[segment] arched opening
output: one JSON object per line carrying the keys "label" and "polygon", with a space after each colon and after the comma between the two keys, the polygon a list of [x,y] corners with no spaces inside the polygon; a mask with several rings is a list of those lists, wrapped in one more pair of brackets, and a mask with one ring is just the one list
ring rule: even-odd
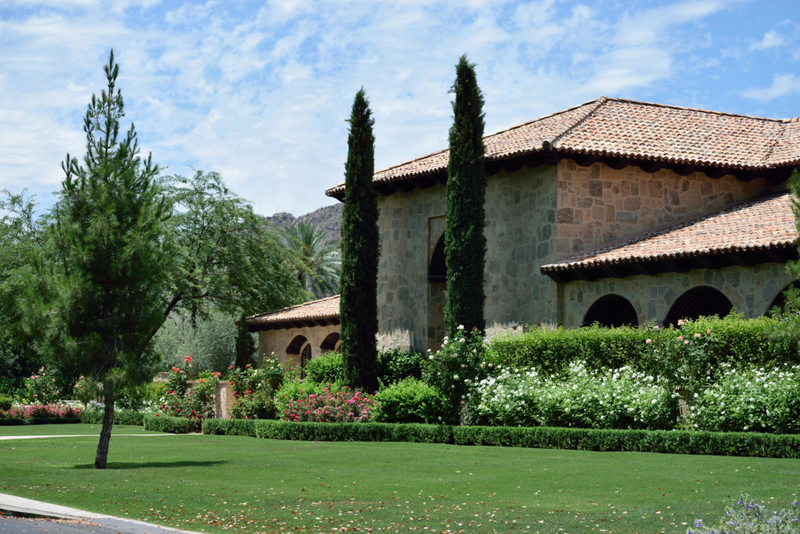
{"label": "arched opening", "polygon": [[286,349],[286,353],[289,354],[296,355],[300,354],[303,347],[307,342],[307,337],[300,335],[294,337]]}
{"label": "arched opening", "polygon": [[714,316],[725,317],[732,311],[733,306],[729,299],[721,292],[713,287],[705,286],[700,286],[691,289],[682,294],[673,304],[664,322],[665,326],[675,325],[679,319],[696,319],[702,316]]}
{"label": "arched opening", "polygon": [[334,351],[336,350],[340,340],[340,335],[338,332],[334,332],[325,337],[320,347],[321,351],[324,352]]}
{"label": "arched opening", "polygon": [[795,281],[789,284],[782,289],[775,297],[767,310],[767,313],[770,313],[776,306],[783,309],[787,302],[785,294],[786,291],[792,288],[800,288],[800,282]]}
{"label": "arched opening", "polygon": [[444,243],[444,232],[437,242],[432,253],[429,267],[428,278],[429,282],[436,283],[446,283],[446,265]]}
{"label": "arched opening", "polygon": [[588,310],[583,321],[582,326],[591,326],[594,322],[606,327],[638,326],[638,316],[632,304],[625,298],[619,295],[610,294],[597,299]]}
{"label": "arched opening", "polygon": [[301,353],[300,359],[301,373],[301,379],[305,379],[305,372],[307,364],[311,361],[311,343],[306,344]]}

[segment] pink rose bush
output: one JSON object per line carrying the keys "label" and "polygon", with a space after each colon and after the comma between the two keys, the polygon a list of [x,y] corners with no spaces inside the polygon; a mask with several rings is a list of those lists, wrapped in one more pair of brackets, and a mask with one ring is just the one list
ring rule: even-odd
{"label": "pink rose bush", "polygon": [[50,404],[55,402],[63,397],[51,370],[47,369],[43,366],[39,370],[30,377],[25,379],[26,396],[29,402],[39,404]]}
{"label": "pink rose bush", "polygon": [[74,407],[66,405],[48,405],[36,404],[34,405],[25,405],[15,406],[7,410],[0,410],[0,419],[19,419],[26,420],[34,418],[53,419],[57,419],[80,418],[82,410],[78,407]]}
{"label": "pink rose bush", "polygon": [[220,373],[204,373],[199,381],[192,390],[188,390],[188,370],[191,366],[192,357],[185,356],[183,365],[172,367],[167,380],[167,385],[162,402],[156,415],[160,417],[160,415],[186,418],[195,421],[199,430],[203,419],[215,417],[215,401],[216,385],[220,377]]}
{"label": "pink rose bush", "polygon": [[282,399],[286,402],[283,417],[286,421],[299,422],[368,422],[374,409],[374,396],[357,391],[353,393],[349,388],[345,387],[338,391],[331,391],[330,387],[326,387],[321,394],[305,393],[301,389],[299,398]]}

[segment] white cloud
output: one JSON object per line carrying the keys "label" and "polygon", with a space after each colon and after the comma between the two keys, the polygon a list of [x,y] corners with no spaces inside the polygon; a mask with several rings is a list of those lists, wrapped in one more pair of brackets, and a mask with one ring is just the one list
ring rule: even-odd
{"label": "white cloud", "polygon": [[[731,5],[721,1],[676,2],[650,8],[648,3],[626,3],[625,11],[615,10],[613,2],[566,2],[555,0],[472,0],[462,3],[421,0],[356,0],[330,1],[274,0],[259,3],[183,0],[159,3],[154,0],[116,0],[110,7],[98,0],[74,0],[70,4],[49,0],[29,3],[10,15],[0,15],[0,186],[18,190],[20,184],[35,183],[43,192],[53,191],[61,177],[58,165],[66,152],[83,153],[82,116],[89,98],[103,87],[102,66],[112,45],[121,66],[120,85],[127,102],[127,118],[136,123],[142,147],[173,172],[188,174],[192,168],[220,171],[236,192],[252,201],[260,213],[288,211],[298,215],[332,202],[322,191],[342,180],[346,155],[347,119],[355,92],[365,86],[376,118],[376,169],[393,165],[446,147],[452,111],[448,92],[458,57],[465,52],[478,66],[478,76],[487,100],[487,134],[602,95],[631,97],[681,85],[697,71],[705,78],[719,65],[704,49],[713,47],[720,36],[698,26]],[[725,41],[725,47],[745,49],[754,36]]]}
{"label": "white cloud", "polygon": [[774,99],[792,94],[800,93],[800,79],[793,74],[781,74],[774,77],[773,83],[770,87],[764,88],[752,88],[742,92],[743,96],[761,101],[769,101]]}
{"label": "white cloud", "polygon": [[748,49],[752,51],[757,50],[762,50],[777,47],[782,45],[787,41],[783,36],[779,34],[773,29],[766,32],[761,40],[753,43],[752,42]]}

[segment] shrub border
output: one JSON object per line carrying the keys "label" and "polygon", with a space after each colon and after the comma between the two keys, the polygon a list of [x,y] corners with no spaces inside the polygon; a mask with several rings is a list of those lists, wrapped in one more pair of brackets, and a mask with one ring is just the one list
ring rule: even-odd
{"label": "shrub border", "polygon": [[267,420],[241,420],[209,419],[202,422],[203,434],[218,435],[237,435],[270,439],[309,441],[365,441],[439,443],[462,445],[500,446],[598,451],[640,452],[782,458],[800,458],[800,435],[780,435],[759,433],[690,431],[581,429],[542,427],[501,427],[374,423],[310,423]]}
{"label": "shrub border", "polygon": [[[129,425],[142,426],[145,413],[127,410],[125,410],[114,413],[114,425]],[[80,422],[86,424],[102,424],[104,413],[104,411],[84,410],[81,415]]]}
{"label": "shrub border", "polygon": [[196,432],[198,429],[197,420],[188,419],[184,417],[164,416],[166,415],[144,414],[143,425],[145,430],[181,434]]}

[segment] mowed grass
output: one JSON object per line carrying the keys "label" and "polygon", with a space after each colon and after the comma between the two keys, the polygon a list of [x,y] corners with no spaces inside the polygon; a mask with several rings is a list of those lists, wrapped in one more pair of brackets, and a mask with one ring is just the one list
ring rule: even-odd
{"label": "mowed grass", "polygon": [[[76,424],[56,424],[54,425],[26,425],[0,426],[0,437],[9,436],[35,436],[58,435],[95,435],[99,436],[102,425]],[[141,426],[127,425],[115,425],[113,429],[113,435],[134,434],[161,434],[160,432],[148,431]]]}
{"label": "mowed grass", "polygon": [[[349,531],[372,532],[683,532],[697,517],[716,522],[727,506],[744,492],[774,508],[785,506],[800,494],[800,460],[573,451],[395,443],[334,443],[277,441],[231,436],[210,436],[112,437],[107,471],[91,469],[98,437],[0,441],[0,492],[197,531],[216,532],[314,532]],[[62,427],[53,428],[53,434],[62,434]]]}

